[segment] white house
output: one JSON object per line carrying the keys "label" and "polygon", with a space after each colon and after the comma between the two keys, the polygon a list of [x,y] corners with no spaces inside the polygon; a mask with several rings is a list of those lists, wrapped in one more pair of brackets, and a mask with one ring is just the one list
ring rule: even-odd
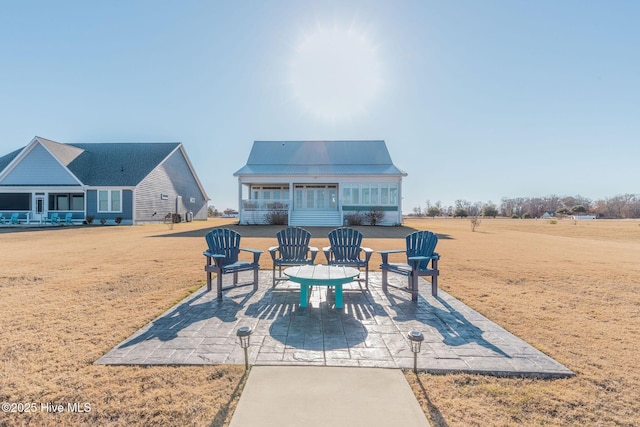
{"label": "white house", "polygon": [[373,210],[384,212],[380,225],[396,225],[402,222],[402,178],[407,174],[393,164],[384,140],[368,141],[255,141],[246,164],[233,175],[238,177],[239,219],[240,224],[262,224],[268,222],[266,218],[270,212],[279,211],[288,215],[288,224],[303,226],[339,226],[344,224],[348,216],[357,213],[363,215]]}

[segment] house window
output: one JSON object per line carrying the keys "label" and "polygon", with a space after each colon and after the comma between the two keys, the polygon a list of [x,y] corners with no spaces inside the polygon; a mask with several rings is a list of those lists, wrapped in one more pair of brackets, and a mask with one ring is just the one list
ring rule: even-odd
{"label": "house window", "polygon": [[0,196],[0,210],[31,210],[31,193],[2,193]]}
{"label": "house window", "polygon": [[49,202],[48,209],[54,211],[66,211],[70,210],[79,211],[84,211],[84,194],[80,193],[49,193]]}
{"label": "house window", "polygon": [[392,206],[397,205],[398,199],[398,184],[344,184],[342,192],[343,197],[342,201],[343,205],[382,206]]}
{"label": "house window", "polygon": [[122,190],[98,190],[98,212],[122,212],[121,200],[122,200]]}
{"label": "house window", "polygon": [[343,189],[343,202],[341,202],[345,205],[348,205],[352,203],[351,200],[351,189],[349,185],[345,185]]}

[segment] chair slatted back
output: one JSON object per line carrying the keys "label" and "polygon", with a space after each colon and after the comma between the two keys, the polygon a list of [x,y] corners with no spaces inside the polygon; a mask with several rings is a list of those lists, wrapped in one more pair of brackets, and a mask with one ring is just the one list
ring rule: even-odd
{"label": "chair slatted back", "polygon": [[237,262],[239,256],[241,235],[233,230],[225,228],[216,228],[212,230],[205,236],[210,252],[214,254],[226,256],[225,257],[221,265],[229,265]]}
{"label": "chair slatted back", "polygon": [[[433,233],[425,230],[412,233],[406,236],[406,249],[407,257],[418,256],[432,256],[435,250],[438,240],[437,236]],[[429,262],[429,260],[420,262],[418,269],[426,269]]]}
{"label": "chair slatted back", "polygon": [[357,260],[360,252],[360,248],[363,236],[359,231],[351,228],[338,228],[331,231],[328,236],[329,242],[336,261],[342,261]]}
{"label": "chair slatted back", "polygon": [[293,261],[299,260],[304,261],[308,251],[311,237],[311,233],[303,228],[295,227],[289,227],[279,231],[277,234],[277,238],[282,259]]}

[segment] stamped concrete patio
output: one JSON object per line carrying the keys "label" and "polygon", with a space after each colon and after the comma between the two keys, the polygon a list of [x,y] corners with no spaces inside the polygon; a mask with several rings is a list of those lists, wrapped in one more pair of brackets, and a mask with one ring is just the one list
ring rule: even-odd
{"label": "stamped concrete patio", "polygon": [[240,326],[250,326],[253,330],[249,352],[249,363],[256,365],[284,365],[413,368],[413,358],[407,337],[409,330],[421,331],[425,338],[418,359],[419,369],[434,373],[463,372],[508,376],[555,378],[574,375],[570,370],[468,307],[440,289],[438,299],[430,295],[430,284],[421,283],[421,295],[417,304],[410,301],[410,294],[390,288],[388,293],[382,293],[380,273],[370,273],[369,292],[362,292],[356,283],[345,285],[343,310],[334,308],[334,294],[323,287],[314,287],[308,308],[299,308],[299,285],[287,281],[272,289],[270,271],[260,271],[260,287],[256,293],[249,287],[234,289],[225,293],[222,303],[216,300],[215,293],[202,288],[163,314],[95,362],[99,364],[134,365],[189,365],[244,364],[244,355],[235,333]]}

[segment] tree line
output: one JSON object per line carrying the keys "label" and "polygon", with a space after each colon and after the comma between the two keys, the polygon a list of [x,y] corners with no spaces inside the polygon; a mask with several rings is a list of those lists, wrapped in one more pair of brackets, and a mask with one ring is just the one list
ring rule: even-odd
{"label": "tree line", "polygon": [[455,201],[453,205],[445,206],[439,201],[432,204],[428,199],[424,208],[418,206],[413,208],[412,215],[434,217],[438,216],[461,217],[475,216],[521,218],[539,218],[545,215],[593,215],[599,218],[621,219],[626,218],[640,218],[640,194],[624,194],[604,199],[594,200],[578,195],[561,197],[554,195],[543,197],[523,197],[511,198],[503,197],[500,203],[486,202],[472,202],[461,199]]}

